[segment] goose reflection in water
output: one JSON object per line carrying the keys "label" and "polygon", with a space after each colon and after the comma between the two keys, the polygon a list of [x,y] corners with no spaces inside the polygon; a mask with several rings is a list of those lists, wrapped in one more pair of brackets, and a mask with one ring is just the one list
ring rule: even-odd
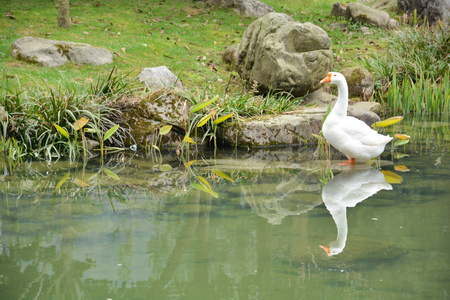
{"label": "goose reflection in water", "polygon": [[392,186],[386,181],[383,173],[370,166],[364,166],[364,169],[358,168],[352,168],[344,171],[337,175],[326,184],[322,191],[322,197],[326,207],[330,212],[337,227],[337,239],[331,242],[326,246],[319,246],[330,256],[336,255],[340,253],[344,250],[346,243],[348,230],[347,217],[346,211],[348,207],[354,207],[359,203],[381,190],[391,190]]}

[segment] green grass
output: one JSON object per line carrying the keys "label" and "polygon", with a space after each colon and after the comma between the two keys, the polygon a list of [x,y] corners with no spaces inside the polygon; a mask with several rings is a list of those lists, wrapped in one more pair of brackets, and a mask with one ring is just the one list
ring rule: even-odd
{"label": "green grass", "polygon": [[182,1],[129,1],[71,1],[71,16],[74,21],[70,30],[58,28],[56,22],[57,12],[53,1],[35,1],[31,3],[12,2],[2,3],[15,19],[2,18],[0,22],[0,61],[4,73],[10,76],[17,75],[22,82],[27,84],[32,78],[46,80],[52,84],[59,72],[64,72],[65,76],[81,83],[90,78],[95,78],[100,73],[107,73],[112,66],[78,66],[70,64],[59,68],[44,68],[18,61],[9,56],[9,47],[15,39],[29,35],[38,37],[87,43],[97,46],[104,47],[114,53],[114,62],[120,71],[136,76],[143,68],[165,65],[181,78],[186,85],[201,85],[212,82],[227,75],[225,69],[217,68],[217,72],[211,70],[205,63],[220,64],[222,51],[232,42],[237,42],[251,19],[242,19],[229,11],[208,8],[200,2]]}
{"label": "green grass", "polygon": [[373,54],[370,58],[366,60],[366,65],[375,75],[377,79],[376,85],[380,90],[394,80],[393,79],[394,73],[399,83],[405,80],[411,80],[417,82],[424,80],[440,81],[450,69],[450,27],[443,24],[439,24],[435,26],[411,26],[404,28],[388,39],[385,50]]}
{"label": "green grass", "polygon": [[[223,89],[230,75],[226,65],[221,60],[222,53],[231,44],[239,42],[244,31],[255,18],[243,18],[235,14],[232,10],[206,6],[204,3],[185,0],[149,1],[114,1],[110,0],[98,1],[71,1],[70,14],[73,20],[70,30],[58,28],[56,20],[57,12],[53,1],[34,0],[25,2],[21,1],[1,1],[2,9],[12,14],[14,19],[4,17],[0,18],[0,71],[9,76],[18,76],[22,84],[29,85],[35,81],[44,81],[52,86],[60,77],[58,72],[63,72],[68,79],[83,83],[109,71],[112,66],[79,66],[70,64],[57,68],[45,68],[19,61],[11,57],[9,48],[13,41],[24,36],[31,36],[76,42],[86,43],[105,48],[114,53],[114,63],[118,68],[119,72],[130,73],[132,77],[137,75],[144,67],[167,66],[180,77],[187,88],[209,85],[216,90]],[[332,38],[332,46],[337,58],[334,68],[338,70],[345,66],[359,64],[365,53],[377,49],[377,43],[372,41],[385,34],[383,30],[372,28],[374,35],[364,37],[354,25],[353,30],[331,29],[331,22],[342,22],[329,16],[332,5],[330,1],[275,1],[263,1],[273,6],[277,12],[285,12],[301,22],[311,22],[325,29]]]}

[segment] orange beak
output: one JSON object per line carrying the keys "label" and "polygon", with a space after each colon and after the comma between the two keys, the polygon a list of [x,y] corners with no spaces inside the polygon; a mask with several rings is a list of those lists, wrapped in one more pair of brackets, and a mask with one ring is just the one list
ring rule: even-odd
{"label": "orange beak", "polygon": [[323,83],[330,83],[331,81],[331,77],[332,75],[330,71],[327,75],[327,77],[326,77],[320,81],[321,85]]}
{"label": "orange beak", "polygon": [[327,256],[331,256],[330,247],[328,246],[324,246],[320,245],[320,246],[324,251],[325,249],[325,251],[327,255]]}

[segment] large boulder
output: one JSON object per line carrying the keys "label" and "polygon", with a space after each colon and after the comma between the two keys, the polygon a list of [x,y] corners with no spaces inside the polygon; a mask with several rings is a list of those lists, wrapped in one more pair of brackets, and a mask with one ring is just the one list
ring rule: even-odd
{"label": "large boulder", "polygon": [[351,21],[355,23],[361,23],[378,27],[390,27],[390,18],[389,14],[383,11],[375,9],[360,3],[349,3],[346,9],[346,19]]}
{"label": "large boulder", "polygon": [[266,92],[272,89],[289,92],[295,96],[303,96],[319,88],[319,82],[331,68],[333,55],[330,46],[330,39],[325,31],[311,23],[299,23],[289,16],[278,13],[271,13],[253,22],[245,31],[239,47],[236,65],[236,70],[249,86],[257,82],[259,92]]}
{"label": "large boulder", "polygon": [[398,9],[403,12],[409,15],[413,15],[415,10],[417,11],[421,18],[426,18],[432,25],[439,20],[446,20],[447,23],[450,23],[450,0],[398,0]]}
{"label": "large boulder", "polygon": [[54,67],[58,67],[70,62],[80,64],[101,65],[111,63],[113,62],[113,57],[110,51],[103,48],[95,47],[88,44],[77,43],[45,39],[36,37],[23,37],[13,42],[11,46],[11,54],[18,59],[33,63],[39,64],[43,66]]}
{"label": "large boulder", "polygon": [[175,87],[182,88],[183,86],[181,82],[177,76],[170,71],[168,67],[164,66],[158,66],[160,67],[148,68],[144,68],[138,76],[139,81],[145,83],[147,87],[149,87],[155,90],[158,89]]}
{"label": "large boulder", "polygon": [[331,16],[333,16],[337,18],[341,17],[345,18],[346,17],[346,13],[347,5],[340,2],[336,2],[332,7]]}
{"label": "large boulder", "polygon": [[[330,101],[334,100],[336,96],[319,91],[317,91],[308,95],[305,99],[304,104],[297,110],[289,113],[277,115],[268,115],[245,118],[241,118],[239,122],[233,123],[227,123],[219,127],[219,136],[225,144],[242,147],[261,147],[276,146],[299,145],[304,146],[310,143],[318,142],[312,134],[317,134],[321,131],[323,119]],[[350,101],[348,109],[348,114],[357,118],[370,125],[380,120],[381,106],[378,102],[356,102]]]}

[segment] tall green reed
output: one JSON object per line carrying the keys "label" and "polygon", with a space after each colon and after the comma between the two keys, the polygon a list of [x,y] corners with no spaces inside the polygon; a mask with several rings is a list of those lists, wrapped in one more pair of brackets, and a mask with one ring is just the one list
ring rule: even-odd
{"label": "tall green reed", "polygon": [[366,67],[374,73],[376,80],[375,84],[378,89],[386,88],[389,83],[393,80],[394,72],[396,75],[396,79],[402,81],[406,78],[415,82],[422,79],[430,79],[439,82],[450,68],[450,27],[440,23],[431,27],[426,23],[422,26],[404,27],[389,38],[387,45],[384,51],[377,52],[368,59],[365,60]]}
{"label": "tall green reed", "polygon": [[428,115],[433,114],[447,119],[450,115],[450,72],[446,72],[441,80],[426,79],[422,76],[415,82],[410,78],[405,78],[399,82],[396,77],[398,77],[394,71],[392,82],[387,89],[385,94],[379,93],[379,98],[385,98],[391,113],[394,114],[399,113],[417,115]]}
{"label": "tall green reed", "polygon": [[429,114],[448,118],[450,109],[449,101],[450,85],[449,81],[450,65],[450,27],[440,23],[434,26],[429,26],[426,22],[421,26],[415,26],[403,28],[390,38],[385,51],[373,55],[370,59],[366,60],[366,65],[375,75],[376,98],[381,102],[386,102],[391,115],[399,113],[417,115]]}

